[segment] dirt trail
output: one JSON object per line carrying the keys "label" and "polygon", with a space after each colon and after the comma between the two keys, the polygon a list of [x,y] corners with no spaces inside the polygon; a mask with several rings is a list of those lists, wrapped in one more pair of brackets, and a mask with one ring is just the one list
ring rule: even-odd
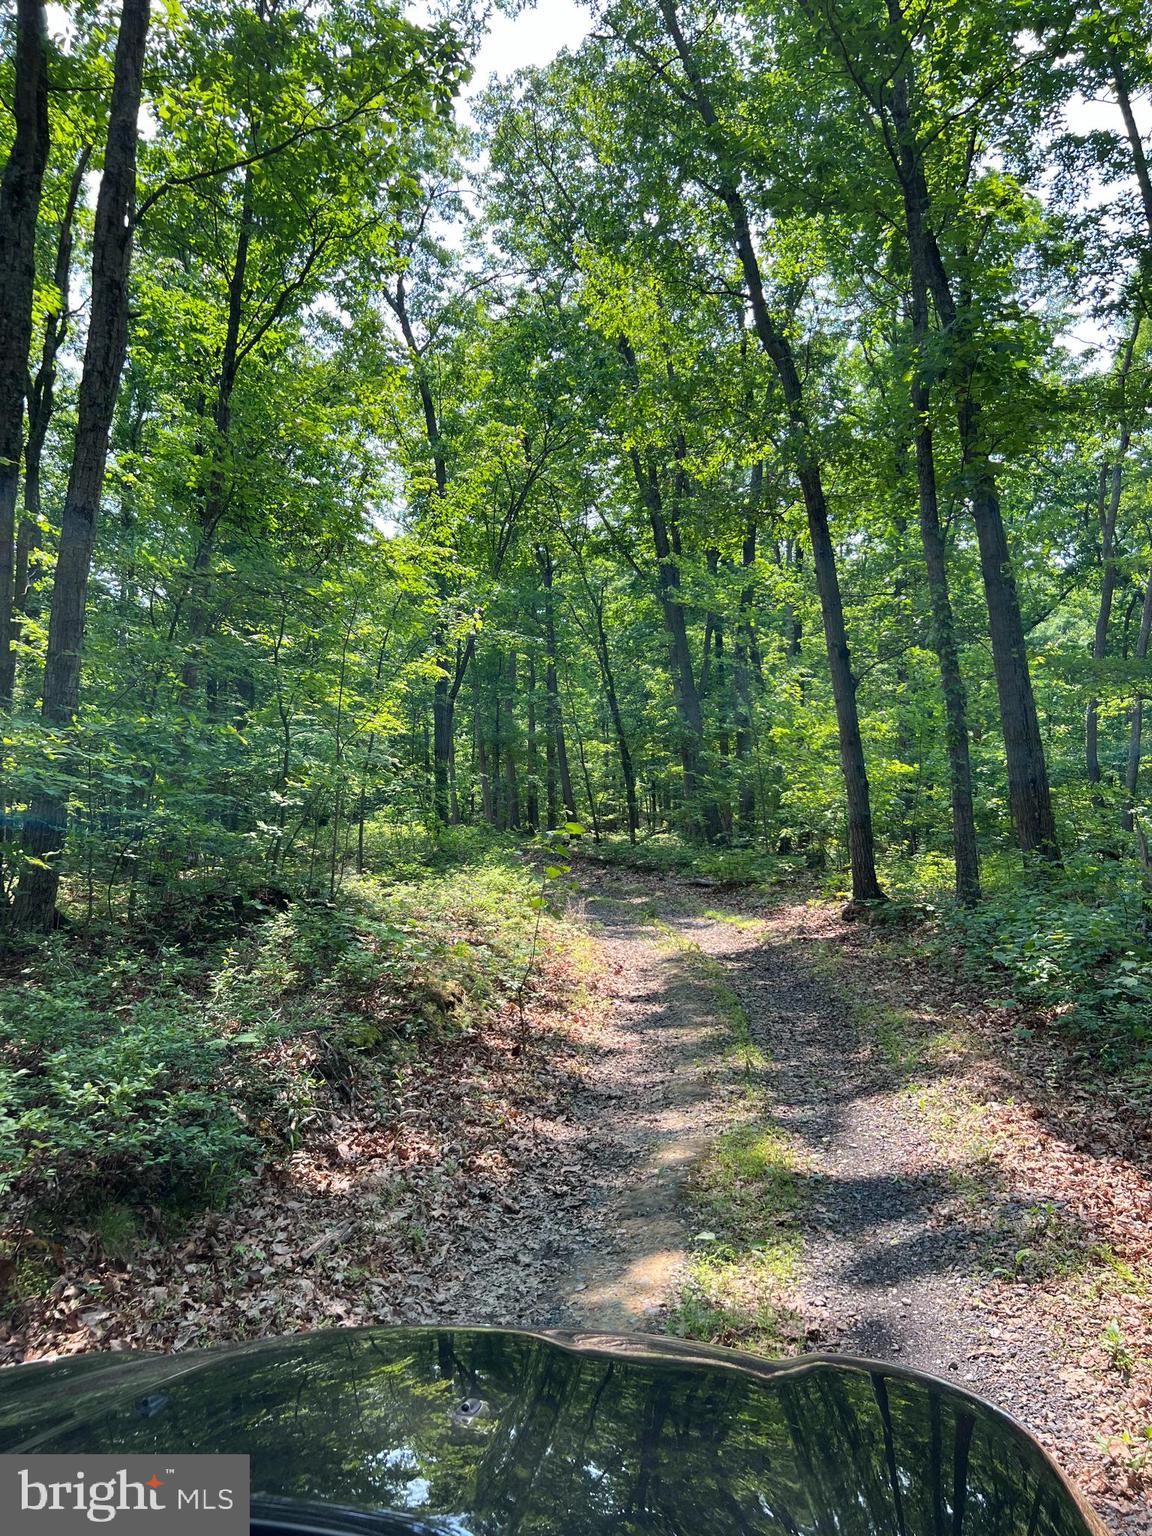
{"label": "dirt trail", "polygon": [[774,1118],[814,1160],[814,1188],[805,1204],[806,1243],[801,1301],[823,1317],[821,1347],[906,1364],[961,1381],[1037,1426],[1075,1426],[1075,1406],[1062,1388],[1054,1345],[1031,1331],[1025,1355],[1017,1355],[1010,1369],[986,1353],[996,1344],[988,1317],[970,1304],[980,1277],[973,1275],[973,1251],[979,1235],[956,1199],[954,1169],[937,1153],[909,1096],[862,1039],[846,1000],[828,983],[812,975],[801,953],[802,943],[770,921],[751,931],[706,918],[680,917],[677,926],[723,965],[748,1011],[755,1037],[769,1058],[768,1079]]}
{"label": "dirt trail", "polygon": [[714,987],[691,970],[644,922],[645,892],[635,892],[625,899],[589,901],[586,914],[598,927],[601,950],[611,974],[610,1001],[588,1085],[573,1108],[586,1125],[596,1125],[597,1188],[593,1223],[576,1238],[570,1257],[573,1272],[550,1317],[552,1324],[610,1330],[654,1328],[675,1284],[692,1235],[685,1227],[684,1179],[731,1118],[730,1100],[740,1091],[738,1076],[719,1056],[726,1034]]}
{"label": "dirt trail", "polygon": [[[1092,1438],[1056,1341],[1035,1318],[1006,1315],[987,1302],[988,1279],[970,1209],[957,1199],[955,1169],[936,1150],[913,1100],[862,1040],[849,1004],[807,961],[803,936],[785,914],[737,924],[700,913],[700,905],[672,887],[634,879],[591,880],[586,914],[598,930],[608,974],[609,1014],[573,1109],[590,1198],[561,1243],[550,1284],[540,1289],[529,1323],[602,1329],[657,1329],[694,1236],[683,1183],[695,1160],[731,1121],[742,1073],[722,1052],[729,1031],[713,979],[650,924],[654,908],[679,939],[716,961],[746,1010],[754,1040],[770,1059],[767,1084],[774,1117],[804,1155],[803,1261],[793,1293],[783,1299],[808,1321],[812,1348],[889,1360],[956,1380],[1014,1413],[1071,1468]],[[1121,1536],[1152,1530],[1147,1512],[1127,1505],[1102,1511]]]}
{"label": "dirt trail", "polygon": [[565,1200],[559,1216],[551,1201],[552,1171],[542,1166],[539,1186],[519,1198],[517,1212],[478,1232],[451,1288],[453,1316],[460,1319],[515,1326],[657,1331],[691,1240],[684,1200],[684,1178],[712,1141],[732,1122],[732,1101],[742,1091],[740,1072],[721,1057],[728,1030],[713,987],[647,920],[652,893],[636,883],[582,899],[573,914],[596,932],[601,1010],[579,1086],[564,1105],[563,1117],[544,1126],[550,1139],[564,1148],[562,1163],[569,1184],[580,1189],[579,1201]]}

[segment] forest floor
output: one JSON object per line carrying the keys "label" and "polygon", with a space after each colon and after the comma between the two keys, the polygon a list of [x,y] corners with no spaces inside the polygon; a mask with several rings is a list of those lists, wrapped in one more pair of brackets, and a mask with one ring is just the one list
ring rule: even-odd
{"label": "forest floor", "polygon": [[1030,1036],[926,962],[910,932],[845,921],[835,908],[582,863],[568,921],[591,940],[547,963],[526,1016],[512,1007],[433,1051],[383,1105],[351,1099],[325,1136],[262,1172],[235,1209],[202,1217],[173,1244],[115,1259],[97,1241],[69,1248],[60,1278],[6,1328],[0,1358],[29,1359],[95,1348],[179,1349],[324,1325],[442,1321],[675,1333],[779,1354],[810,1350],[857,1354],[926,1369],[984,1395],[1023,1421],[1079,1483],[1118,1536],[1152,1532],[1152,1173],[1147,1132],[1096,1084],[1077,1085],[1057,1044]]}

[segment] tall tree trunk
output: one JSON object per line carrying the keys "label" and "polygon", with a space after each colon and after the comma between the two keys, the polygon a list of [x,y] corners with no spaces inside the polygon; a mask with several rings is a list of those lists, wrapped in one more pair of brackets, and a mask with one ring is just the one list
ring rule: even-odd
{"label": "tall tree trunk", "polygon": [[[629,451],[634,474],[649,517],[658,570],[658,593],[669,643],[669,657],[680,736],[679,749],[683,778],[683,795],[687,817],[709,843],[720,841],[723,829],[719,810],[710,788],[705,786],[702,760],[704,740],[703,715],[689,638],[685,608],[680,596],[680,572],[664,510],[662,494],[655,468],[643,462],[637,449]],[[628,342],[624,342],[632,369],[637,365]]]}
{"label": "tall tree trunk", "polygon": [[[561,800],[568,819],[575,821],[577,817],[577,808],[571,772],[570,761],[562,716],[558,710],[558,724],[556,741],[557,747],[557,759],[560,777]],[[557,696],[559,691],[557,679]]]}
{"label": "tall tree trunk", "polygon": [[555,828],[559,824],[561,803],[569,818],[575,820],[576,809],[561,708],[558,677],[554,585],[554,564],[551,551],[541,545],[537,550],[537,559],[542,581],[546,659],[547,809],[549,829]]}
{"label": "tall tree trunk", "polygon": [[[1117,581],[1117,569],[1115,555],[1117,513],[1122,483],[1122,465],[1119,460],[1111,466],[1108,476],[1110,489],[1101,519],[1101,585],[1092,648],[1093,661],[1099,663],[1107,657],[1110,623]],[[1099,755],[1099,699],[1094,694],[1088,701],[1085,714],[1085,763],[1087,778],[1092,785],[1099,785],[1102,779]],[[1126,451],[1128,435],[1126,431],[1121,434],[1121,452]]]}
{"label": "tall tree trunk", "polygon": [[[569,679],[568,696],[568,714],[575,734],[578,758],[581,769],[581,777],[585,788],[595,843],[601,843],[601,825],[596,796],[587,760],[584,739],[573,698]],[[574,802],[570,818],[576,823],[577,814]]]}
{"label": "tall tree trunk", "polygon": [[945,710],[945,735],[949,765],[956,900],[970,906],[980,898],[980,872],[974,813],[966,691],[961,669],[948,581],[946,548],[939,516],[933,437],[929,415],[929,392],[921,371],[913,381],[913,407],[917,417],[916,460],[921,540],[931,608],[934,647],[938,657]]}
{"label": "tall tree trunk", "polygon": [[[699,689],[702,701],[713,696],[716,702],[716,741],[719,771],[717,801],[724,839],[730,840],[733,829],[733,815],[730,794],[730,763],[736,707],[731,688],[723,616],[715,609],[707,614],[704,653],[700,676]],[[706,551],[707,571],[715,581],[720,565],[719,549],[711,548]]]}
{"label": "tall tree trunk", "polygon": [[[150,0],[123,0],[116,51],[107,141],[94,228],[89,330],[79,391],[76,434],[64,506],[52,598],[43,690],[43,717],[51,727],[70,726],[78,709],[87,590],[113,416],[127,344],[129,289],[136,182],[137,133]],[[14,902],[13,921],[21,929],[47,929],[53,922],[67,822],[66,800],[58,794],[41,794],[33,798],[24,848],[34,861],[25,864]]]}
{"label": "tall tree trunk", "polygon": [[[667,520],[658,473],[650,460],[644,459],[635,447],[630,447],[628,455],[642,504],[648,515],[658,572],[658,596],[669,644],[669,668],[679,729],[679,750],[683,779],[683,798],[688,826],[711,843],[722,837],[722,821],[714,798],[703,782],[702,759],[704,740],[702,708],[688,633],[685,608],[680,596],[679,541],[677,528]],[[629,338],[621,334],[618,344],[634,392],[640,386],[639,364]]]}
{"label": "tall tree trunk", "polygon": [[[779,379],[796,445],[796,470],[804,501],[822,614],[838,727],[841,761],[848,811],[848,836],[854,898],[859,901],[883,899],[876,871],[870,794],[841,593],[822,474],[808,422],[801,382],[790,342],[769,311],[759,261],[738,176],[732,173],[728,156],[717,151],[717,191],[729,217],[730,231],[747,287],[755,332]],[[686,75],[699,116],[712,136],[719,130],[717,114],[678,19],[675,0],[658,0],[660,10]]]}
{"label": "tall tree trunk", "polygon": [[[359,788],[357,800],[357,856],[356,867],[358,876],[365,873],[365,842],[369,777],[377,741],[377,732],[371,731],[368,735],[359,777]],[[378,652],[374,678],[377,690],[381,686],[391,630],[391,620]]]}
{"label": "tall tree trunk", "polygon": [[472,670],[473,726],[477,775],[479,783],[481,804],[481,815],[488,825],[495,825],[495,801],[485,708],[485,693],[481,666],[477,665]]}
{"label": "tall tree trunk", "polygon": [[906,79],[901,77],[893,88],[894,114],[899,135],[911,275],[913,335],[917,354],[911,385],[920,530],[931,609],[934,647],[938,656],[945,709],[945,735],[949,762],[956,897],[964,905],[974,904],[980,897],[979,857],[974,816],[966,690],[962,675],[948,580],[946,546],[940,521],[927,352],[929,337],[929,279],[921,207],[915,194],[914,147],[911,142]]}
{"label": "tall tree trunk", "polygon": [[454,735],[454,719],[455,699],[451,690],[451,679],[446,675],[440,675],[435,682],[433,696],[433,802],[436,819],[444,826],[451,822],[451,799],[450,790]]}
{"label": "tall tree trunk", "polygon": [[227,512],[230,488],[229,465],[233,399],[241,362],[240,346],[249,257],[253,232],[252,191],[252,166],[245,169],[239,226],[228,284],[225,332],[212,412],[212,434],[207,471],[198,518],[196,551],[190,578],[190,597],[186,635],[188,651],[180,676],[184,689],[195,690],[200,674],[200,649],[211,625],[208,586],[219,530]]}
{"label": "tall tree trunk", "polygon": [[536,680],[536,659],[533,653],[529,652],[526,690],[527,742],[526,770],[527,774],[526,805],[526,818],[528,830],[534,834],[539,831],[539,765],[537,731]]}
{"label": "tall tree trunk", "polygon": [[[433,804],[435,818],[440,825],[448,825],[453,819],[452,779],[456,700],[471,658],[471,648],[462,668],[458,645],[454,655],[448,652],[448,629],[442,623],[436,630],[432,639],[440,653],[438,658],[442,673],[435,681],[433,699]],[[395,292],[384,295],[398,321],[413,369],[424,422],[425,435],[432,460],[436,498],[443,503],[448,493],[448,466],[435,399],[409,313],[405,281],[402,274],[396,284]],[[450,595],[445,579],[438,573],[436,580],[438,596],[446,604]]]}
{"label": "tall tree trunk", "polygon": [[985,448],[980,443],[979,408],[969,395],[960,406],[960,425],[974,520],[977,531],[1006,756],[1010,805],[1020,849],[1057,864],[1061,860],[1044,749],[1029,669],[1025,635],[995,473]]}
{"label": "tall tree trunk", "polygon": [[759,267],[741,197],[734,196],[729,203],[759,339],[778,373],[798,447],[797,473],[805,505],[837,719],[841,761],[846,794],[853,897],[861,901],[883,898],[876,872],[870,793],[840,585],[821,470],[810,439],[798,370],[787,338],[776,327],[767,308]]}
{"label": "tall tree trunk", "polygon": [[639,826],[639,813],[634,763],[620,706],[614,671],[611,662],[604,620],[603,597],[592,599],[589,593],[595,626],[597,653],[603,685],[616,739],[618,756],[624,785],[628,820],[629,842],[635,844]]}
{"label": "tall tree trunk", "polygon": [[516,700],[518,677],[518,658],[514,648],[509,655],[506,669],[502,669],[501,681],[502,709],[501,739],[503,762],[504,806],[503,825],[506,830],[518,830],[520,825],[520,797],[516,743]]}
{"label": "tall tree trunk", "polygon": [[[752,683],[751,658],[755,643],[754,624],[754,587],[746,583],[741,592],[733,651],[733,671],[735,754],[740,770],[738,824],[743,833],[756,823],[756,783],[748,773],[753,750],[753,719],[754,701]],[[757,546],[757,528],[754,515],[759,503],[763,476],[763,466],[759,463],[753,468],[752,487],[753,518],[747,526],[742,543],[741,562],[746,573],[755,566]]]}
{"label": "tall tree trunk", "polygon": [[55,386],[60,352],[66,339],[70,324],[71,274],[76,211],[91,156],[91,145],[81,149],[71,179],[58,234],[52,282],[59,295],[59,306],[46,321],[39,363],[29,391],[27,409],[27,435],[24,452],[23,512],[17,542],[12,644],[18,645],[21,625],[19,616],[32,617],[34,612],[32,593],[33,570],[32,557],[38,543],[42,510],[41,479],[43,451],[55,406]]}
{"label": "tall tree trunk", "polygon": [[16,589],[16,508],[21,456],[24,444],[24,413],[33,320],[36,230],[50,142],[45,10],[41,0],[17,0],[13,140],[0,184],[0,711],[12,707],[15,672],[12,627]]}
{"label": "tall tree trunk", "polygon": [[[995,471],[984,439],[981,406],[974,392],[977,368],[969,361],[954,365],[951,377],[965,480],[977,534],[1006,757],[1010,806],[1019,845],[1023,851],[1058,863],[1060,856],[1044,749],[1030,676],[1025,635]],[[926,282],[941,327],[952,340],[955,358],[965,357],[964,335],[969,325],[958,307],[940,249],[927,222],[931,205],[920,148],[911,142],[910,106],[905,95],[902,122],[893,113],[902,146],[893,156],[904,194],[907,235],[911,260]]]}
{"label": "tall tree trunk", "polygon": [[[1140,193],[1142,206],[1150,237],[1152,237],[1152,176],[1133,108],[1126,74],[1118,49],[1113,46],[1109,48],[1109,66],[1131,150],[1134,172]],[[1146,308],[1152,295],[1146,293],[1143,298]],[[1146,277],[1148,272],[1148,260],[1143,264]]]}
{"label": "tall tree trunk", "polygon": [[1057,862],[1060,857],[1044,751],[1028,665],[1024,629],[1000,501],[998,483],[984,436],[981,407],[973,391],[980,372],[965,341],[970,328],[967,305],[958,306],[936,237],[929,226],[931,206],[921,147],[912,129],[913,48],[903,34],[904,17],[897,0],[888,0],[889,33],[900,51],[891,92],[875,95],[860,75],[836,28],[828,29],[829,44],[877,120],[902,191],[910,258],[923,269],[940,327],[953,345],[951,383],[961,448],[962,464],[978,540],[1008,770],[1009,801],[1018,842],[1023,851]]}
{"label": "tall tree trunk", "polygon": [[502,683],[504,668],[504,655],[502,650],[496,650],[492,659],[493,680],[490,703],[490,734],[487,750],[491,799],[490,812],[490,824],[499,829],[505,828],[505,798],[502,768],[502,746],[503,712]]}

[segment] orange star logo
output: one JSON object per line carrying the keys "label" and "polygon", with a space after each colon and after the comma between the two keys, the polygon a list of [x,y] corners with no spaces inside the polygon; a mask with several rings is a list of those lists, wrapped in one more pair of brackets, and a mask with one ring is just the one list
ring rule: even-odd
{"label": "orange star logo", "polygon": [[163,1482],[154,1475],[148,1480],[146,1486],[155,1489],[163,1486]]}

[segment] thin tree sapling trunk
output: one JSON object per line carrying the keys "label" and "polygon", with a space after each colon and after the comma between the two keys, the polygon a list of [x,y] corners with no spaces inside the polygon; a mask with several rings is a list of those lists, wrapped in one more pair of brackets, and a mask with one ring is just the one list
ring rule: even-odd
{"label": "thin tree sapling trunk", "polygon": [[[1125,830],[1137,836],[1142,864],[1146,874],[1152,871],[1149,859],[1149,847],[1147,835],[1136,813],[1137,799],[1142,753],[1143,724],[1145,699],[1142,691],[1138,690],[1133,698],[1129,715],[1129,741],[1125,773],[1125,803],[1122,819]],[[1152,571],[1150,571],[1145,589],[1140,628],[1135,648],[1135,658],[1141,669],[1146,665],[1152,633]]]}

